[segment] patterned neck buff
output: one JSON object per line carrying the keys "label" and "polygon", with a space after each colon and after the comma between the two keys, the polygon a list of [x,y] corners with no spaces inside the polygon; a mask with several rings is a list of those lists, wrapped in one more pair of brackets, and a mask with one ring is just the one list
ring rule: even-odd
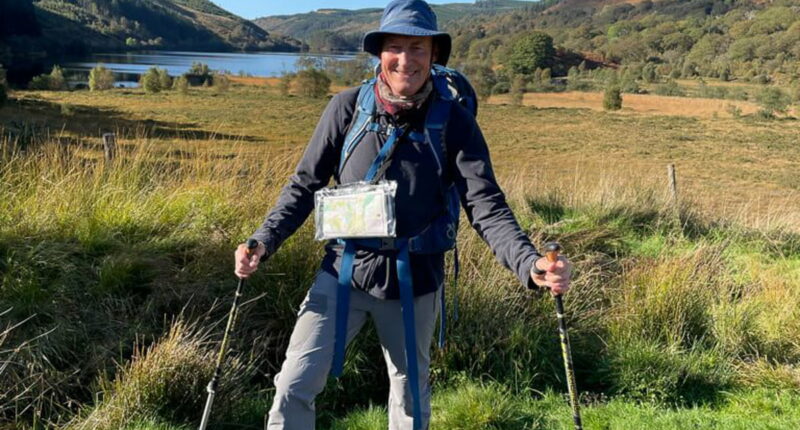
{"label": "patterned neck buff", "polygon": [[413,109],[421,107],[432,91],[434,86],[429,78],[421,89],[414,95],[406,97],[394,95],[391,90],[382,73],[381,73],[375,87],[375,92],[376,98],[383,106],[387,113],[394,115],[402,111]]}

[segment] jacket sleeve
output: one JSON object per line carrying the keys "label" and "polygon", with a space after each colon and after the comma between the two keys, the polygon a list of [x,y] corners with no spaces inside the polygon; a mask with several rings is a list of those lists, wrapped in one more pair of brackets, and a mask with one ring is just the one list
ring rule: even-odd
{"label": "jacket sleeve", "polygon": [[520,227],[507,203],[505,196],[497,182],[493,171],[487,144],[474,118],[459,106],[454,106],[446,131],[448,157],[454,182],[458,188],[462,203],[469,221],[480,236],[491,248],[496,258],[501,264],[515,273],[522,284],[528,288],[537,288],[531,278],[530,271],[535,260],[541,257],[527,236]]}
{"label": "jacket sleeve", "polygon": [[322,115],[300,161],[288,182],[283,188],[276,204],[270,211],[261,225],[251,237],[264,243],[267,251],[266,257],[274,254],[283,242],[295,232],[305,221],[314,207],[314,192],[327,185],[337,166],[344,137],[352,115],[355,97],[352,91],[346,91],[337,95],[330,101]]}

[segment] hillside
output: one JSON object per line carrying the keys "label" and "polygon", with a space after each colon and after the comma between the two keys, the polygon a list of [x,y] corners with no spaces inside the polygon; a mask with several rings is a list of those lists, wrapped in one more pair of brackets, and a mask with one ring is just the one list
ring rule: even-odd
{"label": "hillside", "polygon": [[[367,8],[356,10],[334,9],[320,9],[313,12],[291,15],[272,16],[255,19],[253,22],[267,31],[287,35],[306,42],[313,51],[352,51],[360,49],[360,42],[365,32],[377,28],[382,12],[381,8]],[[472,3],[456,3],[431,6],[437,14],[441,28],[447,28],[449,23],[464,18],[478,15],[491,16],[500,13],[523,8],[538,8],[538,3],[513,0],[485,0]]]}
{"label": "hillside", "polygon": [[23,19],[24,24],[5,29],[0,40],[0,64],[12,65],[10,76],[13,80],[18,75],[30,74],[30,69],[35,69],[42,59],[52,60],[65,55],[82,55],[88,52],[151,49],[205,50],[214,51],[253,50],[298,51],[302,43],[288,37],[274,35],[250,22],[223,10],[207,0],[38,0],[2,2],[0,16],[15,16]]}
{"label": "hillside", "polygon": [[[800,7],[795,0],[546,0],[536,2],[502,1],[438,5],[433,6],[440,18],[440,25],[453,35],[453,64],[490,66],[497,71],[503,65],[513,41],[520,35],[538,30],[549,34],[562,55],[572,59],[566,62],[557,60],[552,71],[555,76],[565,75],[569,67],[580,63],[581,59],[591,59],[593,64],[608,64],[633,69],[635,74],[648,64],[661,79],[705,77],[763,83],[775,82],[794,85],[800,78]],[[266,30],[304,40],[313,50],[357,50],[364,32],[377,27],[381,12],[378,8],[352,11],[329,9],[303,14],[262,18],[254,21]]]}
{"label": "hillside", "polygon": [[562,49],[608,62],[639,69],[648,64],[662,77],[711,77],[725,80],[744,79],[762,83],[773,81],[787,83],[797,80],[800,55],[800,9],[795,1],[721,0],[562,0],[544,10],[522,9],[493,16],[465,17],[451,24],[450,30],[454,37],[454,58],[467,62],[500,63],[514,36],[536,30],[544,31],[553,37],[555,44]]}

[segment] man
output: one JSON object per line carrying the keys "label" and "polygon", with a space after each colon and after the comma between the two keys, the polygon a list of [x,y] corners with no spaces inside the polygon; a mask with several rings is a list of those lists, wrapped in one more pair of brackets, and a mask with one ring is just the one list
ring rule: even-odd
{"label": "man", "polygon": [[[472,114],[457,103],[449,103],[444,137],[446,160],[437,159],[429,141],[413,140],[409,135],[428,136],[426,114],[439,95],[431,82],[432,64],[446,65],[451,49],[450,35],[438,31],[435,14],[423,0],[394,0],[386,6],[379,30],[368,33],[364,39],[364,50],[380,58],[380,74],[371,88],[375,100],[373,126],[344,158],[343,147],[359,107],[360,88],[349,89],[333,97],[321,118],[299,165],[261,227],[251,236],[260,242],[255,254],[248,258],[243,244],[235,252],[237,276],[245,278],[255,271],[258,263],[274,253],[282,242],[299,228],[314,208],[314,192],[326,186],[332,177],[341,185],[363,181],[393,130],[404,130],[383,170],[383,179],[396,181],[396,236],[399,242],[421,234],[444,209],[441,183],[455,184],[471,224],[493,250],[501,263],[515,272],[525,287],[548,287],[553,294],[562,294],[569,289],[570,263],[563,257],[553,264],[540,256],[515,220],[494,177],[485,140]],[[430,418],[429,353],[444,277],[444,253],[404,253],[408,249],[340,245],[354,242],[330,241],[317,276],[302,304],[281,371],[275,378],[276,392],[268,423],[268,429],[313,430],[315,418],[314,399],[323,390],[328,374],[337,368],[337,336],[349,343],[370,316],[376,327],[390,377],[389,412],[390,429],[428,428]],[[401,306],[401,297],[407,286],[413,290],[413,306]],[[337,333],[337,316],[343,317],[347,334]],[[403,276],[403,259],[408,257],[410,276]],[[417,343],[410,348],[405,342],[411,339]],[[413,315],[406,314],[407,308],[413,308]],[[337,306],[345,311],[338,316]]]}

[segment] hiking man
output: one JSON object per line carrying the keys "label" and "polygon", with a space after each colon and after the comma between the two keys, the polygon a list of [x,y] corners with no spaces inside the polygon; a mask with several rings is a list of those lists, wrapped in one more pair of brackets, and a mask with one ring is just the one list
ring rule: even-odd
{"label": "hiking man", "polygon": [[246,278],[302,225],[315,206],[315,192],[324,188],[332,177],[345,192],[350,187],[358,199],[358,183],[368,180],[377,187],[393,184],[384,195],[393,198],[397,232],[390,237],[329,240],[319,272],[300,309],[281,370],[275,378],[276,392],[266,428],[271,429],[313,430],[315,423],[315,398],[323,389],[329,374],[340,375],[345,345],[355,336],[370,315],[376,327],[390,378],[389,429],[428,429],[430,418],[430,392],[429,380],[430,348],[444,285],[444,251],[454,246],[454,227],[438,228],[443,214],[454,212],[446,195],[457,195],[472,225],[493,250],[499,262],[514,272],[526,288],[548,287],[554,295],[564,293],[569,289],[570,263],[563,257],[551,264],[538,253],[516,221],[495,178],[486,143],[472,113],[448,96],[437,71],[447,64],[451,49],[451,37],[437,28],[436,15],[423,0],[394,0],[385,7],[379,30],[366,33],[362,48],[380,59],[380,72],[374,82],[341,92],[332,98],[323,114],[299,164],[260,228],[252,236],[260,245],[250,258],[241,244],[235,252],[237,277]]}

